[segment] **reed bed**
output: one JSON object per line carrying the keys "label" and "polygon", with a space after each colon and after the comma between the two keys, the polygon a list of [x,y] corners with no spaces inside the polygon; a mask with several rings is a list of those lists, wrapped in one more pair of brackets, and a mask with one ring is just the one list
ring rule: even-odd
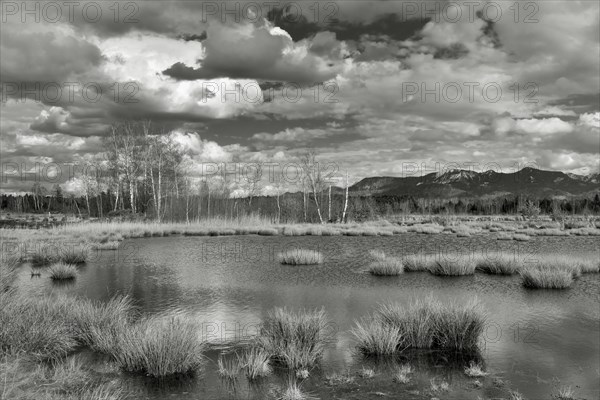
{"label": "reed bed", "polygon": [[317,251],[305,249],[290,249],[278,255],[279,262],[282,264],[293,265],[308,265],[321,264],[323,261],[323,257],[321,253]]}
{"label": "reed bed", "polygon": [[296,370],[303,368],[311,368],[316,364],[322,355],[326,344],[330,339],[328,328],[329,321],[324,310],[303,310],[294,312],[284,308],[277,308],[268,313],[267,317],[261,326],[258,341],[259,346],[269,355],[271,359],[291,369]]}

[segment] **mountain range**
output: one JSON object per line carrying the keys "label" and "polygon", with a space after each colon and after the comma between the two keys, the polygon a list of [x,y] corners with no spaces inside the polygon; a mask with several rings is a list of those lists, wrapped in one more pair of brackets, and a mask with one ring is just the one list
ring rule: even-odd
{"label": "mountain range", "polygon": [[478,172],[458,169],[450,170],[441,173],[435,172],[420,176],[396,177],[371,177],[363,179],[350,187],[349,192],[354,195],[373,196],[402,196],[447,198],[458,197],[491,197],[520,194],[539,197],[548,197],[582,195],[594,195],[600,191],[600,173],[593,173],[589,175],[579,175],[557,171],[549,171],[532,168],[525,168],[513,173],[504,173],[492,171]]}

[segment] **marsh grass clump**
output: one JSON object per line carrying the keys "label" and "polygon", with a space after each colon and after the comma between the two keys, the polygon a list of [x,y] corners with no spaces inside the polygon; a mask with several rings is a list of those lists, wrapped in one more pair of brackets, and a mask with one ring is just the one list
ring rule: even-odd
{"label": "marsh grass clump", "polygon": [[254,380],[271,375],[272,369],[269,363],[270,359],[270,355],[263,349],[258,347],[252,347],[243,354],[241,358],[241,363],[249,380]]}
{"label": "marsh grass clump", "polygon": [[19,263],[17,257],[8,257],[0,256],[0,294],[11,289],[18,275],[18,265]]}
{"label": "marsh grass clump", "polygon": [[465,367],[464,371],[467,376],[472,377],[483,377],[488,375],[488,373],[484,371],[482,366],[479,364],[475,362],[471,361],[468,367]]}
{"label": "marsh grass clump", "polygon": [[434,275],[443,276],[456,276],[473,275],[476,267],[475,261],[467,256],[465,257],[460,256],[455,259],[443,258],[444,259],[434,260],[429,267],[429,272]]}
{"label": "marsh grass clump", "polygon": [[37,247],[36,247],[29,256],[29,260],[34,267],[39,267],[48,265],[59,261],[60,257],[58,256],[57,251],[53,251],[45,246]]}
{"label": "marsh grass clump", "polygon": [[109,242],[99,243],[94,243],[92,246],[93,249],[98,250],[117,250],[119,246],[120,242],[118,241],[107,241]]}
{"label": "marsh grass clump", "polygon": [[86,300],[78,301],[74,309],[74,313],[76,316],[76,328],[80,342],[95,351],[107,354],[111,353],[117,344],[118,339],[122,332],[129,329],[129,325],[132,321],[135,311],[131,298],[124,296],[115,296],[107,302],[94,302],[90,300]]}
{"label": "marsh grass clump", "polygon": [[443,380],[439,381],[435,379],[431,379],[430,381],[430,385],[431,391],[435,393],[438,392],[442,392],[448,391],[450,387],[448,382],[447,382]]}
{"label": "marsh grass clump", "polygon": [[476,301],[472,301],[465,304],[445,303],[429,298],[425,300],[418,300],[406,306],[395,304],[382,305],[375,313],[373,318],[365,323],[358,323],[353,335],[358,339],[358,348],[365,353],[374,354],[390,354],[410,348],[433,349],[443,349],[463,351],[477,350],[479,338],[483,331],[485,323],[485,315]]}
{"label": "marsh grass clump", "polygon": [[62,262],[51,265],[48,270],[50,278],[55,281],[64,280],[72,280],[76,278],[77,274],[77,270],[76,266]]}
{"label": "marsh grass clump", "polygon": [[264,228],[259,230],[258,231],[258,235],[267,236],[275,236],[279,234],[279,232],[277,229],[273,228]]}
{"label": "marsh grass clump", "polygon": [[408,364],[404,364],[399,367],[398,367],[393,376],[393,381],[402,384],[406,384],[410,382],[410,377],[409,375],[413,373],[413,368]]}
{"label": "marsh grass clump", "polygon": [[196,372],[201,366],[203,362],[203,352],[205,345],[198,337],[199,330],[197,325],[180,317],[148,317],[129,326],[127,330],[120,332],[117,343],[111,355],[122,369],[129,372],[142,373],[155,378],[160,378],[172,375],[190,374]]}
{"label": "marsh grass clump", "polygon": [[526,234],[516,234],[512,236],[512,238],[513,240],[522,242],[529,241],[531,240],[531,236],[530,236]]}
{"label": "marsh grass clump", "polygon": [[269,312],[261,327],[258,339],[260,345],[271,357],[275,361],[295,370],[302,368],[309,368],[315,365],[322,355],[326,344],[330,339],[330,333],[328,327],[329,322],[324,309],[316,310],[304,310],[296,312],[290,311],[285,308],[277,308]]}
{"label": "marsh grass clump", "polygon": [[321,264],[323,261],[323,257],[321,253],[317,251],[304,249],[291,249],[281,253],[280,253],[278,257],[281,264],[292,265],[310,265]]}
{"label": "marsh grass clump", "polygon": [[369,268],[369,272],[373,275],[378,276],[394,276],[401,275],[404,271],[404,267],[402,262],[400,259],[392,258],[387,258],[383,260],[376,261],[370,264]]}
{"label": "marsh grass clump", "polygon": [[517,273],[521,269],[522,263],[515,259],[515,257],[507,254],[498,254],[486,255],[477,259],[476,262],[476,270],[487,274],[510,275]]}
{"label": "marsh grass clump", "polygon": [[79,344],[74,321],[73,310],[76,304],[76,300],[64,296],[33,298],[6,292],[0,294],[0,344],[0,354],[15,354],[20,353],[30,356],[35,359],[45,361],[62,359],[76,349]]}
{"label": "marsh grass clump", "polygon": [[374,378],[375,374],[375,371],[371,368],[362,367],[362,368],[358,373],[359,376],[364,379],[370,379]]}
{"label": "marsh grass clump", "polygon": [[300,389],[300,387],[296,381],[290,381],[279,399],[280,400],[306,400],[310,397]]}
{"label": "marsh grass clump", "polygon": [[500,232],[500,233],[497,238],[497,240],[506,240],[506,241],[514,239],[513,238],[513,236],[504,232]]}
{"label": "marsh grass clump", "polygon": [[63,263],[72,264],[77,264],[84,263],[88,260],[89,250],[86,246],[70,246],[61,250],[59,255],[60,259]]}
{"label": "marsh grass clump", "polygon": [[399,349],[404,340],[399,330],[389,326],[376,318],[369,318],[357,322],[351,332],[357,343],[357,349],[362,353],[366,355],[383,356],[395,354]]}
{"label": "marsh grass clump", "polygon": [[558,388],[557,393],[552,397],[554,397],[559,400],[574,400],[576,399],[574,390],[569,386],[565,386]]}
{"label": "marsh grass clump", "polygon": [[236,355],[232,357],[227,357],[220,355],[217,361],[218,373],[222,378],[232,380],[236,379],[242,367],[240,360],[240,358]]}
{"label": "marsh grass clump", "polygon": [[527,288],[538,289],[565,289],[570,287],[573,282],[573,272],[567,269],[559,268],[533,266],[529,266],[521,271],[522,281],[523,286]]}
{"label": "marsh grass clump", "polygon": [[411,255],[407,256],[402,259],[405,272],[414,272],[429,271],[432,264],[435,261],[433,257],[429,256],[421,255]]}

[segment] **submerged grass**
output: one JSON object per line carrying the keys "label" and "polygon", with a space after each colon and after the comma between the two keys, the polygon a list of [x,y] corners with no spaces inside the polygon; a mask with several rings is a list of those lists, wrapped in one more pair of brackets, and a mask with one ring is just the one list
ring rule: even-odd
{"label": "submerged grass", "polygon": [[294,265],[308,265],[321,264],[323,261],[323,257],[321,253],[317,251],[304,249],[291,249],[279,254],[278,258],[281,264]]}
{"label": "submerged grass", "polygon": [[328,327],[329,322],[324,309],[316,310],[305,310],[294,312],[284,308],[277,308],[269,312],[261,327],[258,342],[261,348],[275,361],[282,364],[291,369],[309,368],[315,365],[322,355],[326,344],[330,338]]}

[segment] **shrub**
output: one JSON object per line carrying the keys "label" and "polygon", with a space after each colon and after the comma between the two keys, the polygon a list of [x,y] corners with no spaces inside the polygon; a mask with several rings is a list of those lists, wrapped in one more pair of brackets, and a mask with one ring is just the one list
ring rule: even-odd
{"label": "shrub", "polygon": [[292,249],[278,255],[279,260],[281,264],[296,265],[306,265],[321,264],[323,260],[322,254],[314,250],[300,249]]}

